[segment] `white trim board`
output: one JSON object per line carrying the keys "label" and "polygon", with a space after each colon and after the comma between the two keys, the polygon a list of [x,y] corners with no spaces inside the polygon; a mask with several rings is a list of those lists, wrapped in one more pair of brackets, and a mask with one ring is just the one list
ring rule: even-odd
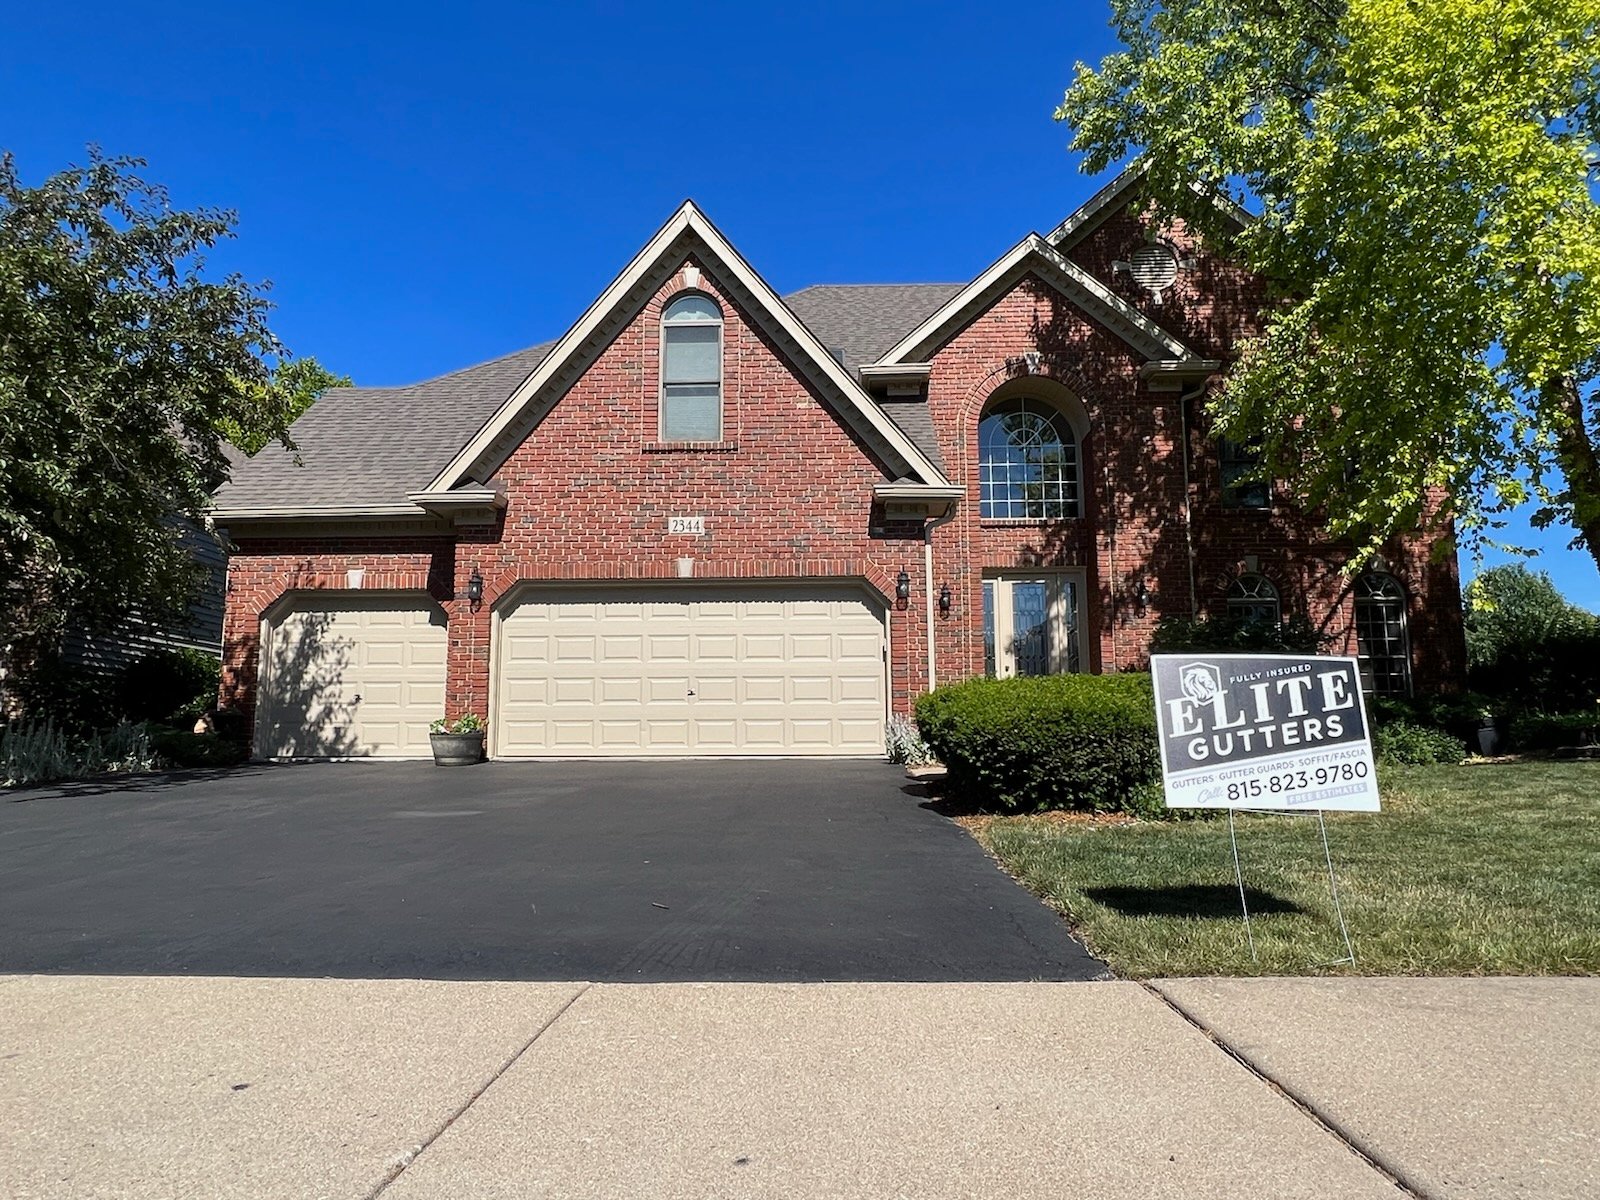
{"label": "white trim board", "polygon": [[934,463],[884,414],[875,401],[796,316],[691,201],[686,201],[556,344],[547,356],[420,495],[449,491],[489,460],[495,468],[514,447],[502,443],[522,415],[576,358],[610,340],[607,325],[639,285],[668,258],[682,255],[681,241],[690,241],[748,295],[758,319],[762,317],[808,360],[807,364],[841,397],[840,415],[873,445],[885,449],[912,474],[933,485],[949,483]]}
{"label": "white trim board", "polygon": [[[1142,156],[1129,164],[1061,222],[1045,237],[1049,243],[1064,251],[1079,243],[1116,211],[1119,203],[1128,202],[1131,194],[1149,171],[1148,159]],[[1198,182],[1191,182],[1189,186],[1196,196],[1211,203],[1228,219],[1242,228],[1255,219],[1252,214],[1224,195]]]}
{"label": "white trim board", "polygon": [[1069,260],[1036,233],[1032,232],[908,334],[874,365],[882,366],[925,360],[962,326],[1030,272],[1037,273],[1081,307],[1087,315],[1123,339],[1147,360],[1191,359],[1199,356],[1189,347],[1119,297],[1088,272]]}

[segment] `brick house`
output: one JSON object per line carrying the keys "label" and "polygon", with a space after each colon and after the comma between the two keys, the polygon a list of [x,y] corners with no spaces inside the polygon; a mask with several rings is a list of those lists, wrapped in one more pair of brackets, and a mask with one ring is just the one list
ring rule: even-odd
{"label": "brick house", "polygon": [[884,720],[934,683],[976,675],[1139,669],[1162,614],[1304,615],[1365,661],[1369,685],[1381,692],[1456,688],[1464,671],[1458,569],[1420,533],[1389,546],[1378,569],[1352,579],[1341,571],[1350,549],[1330,542],[1268,485],[1243,480],[1249,453],[1209,436],[1203,400],[1264,301],[1259,280],[1208,254],[1180,228],[1158,235],[1137,204],[1140,172],[1126,171],[1046,236],[1031,234],[967,284],[815,286],[780,299],[695,206],[686,202],[561,339],[411,387],[330,391],[294,425],[299,457],[273,448],[238,464],[216,512],[236,547],[228,566],[222,704],[247,714],[259,756],[425,756],[427,723],[444,713],[485,715],[494,756],[873,754],[882,750]]}

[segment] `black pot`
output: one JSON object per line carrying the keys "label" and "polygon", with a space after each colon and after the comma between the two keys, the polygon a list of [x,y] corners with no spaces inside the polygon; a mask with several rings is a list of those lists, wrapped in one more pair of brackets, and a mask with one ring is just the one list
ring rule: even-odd
{"label": "black pot", "polygon": [[484,760],[485,732],[480,731],[469,733],[429,733],[435,764],[441,766],[458,766],[475,764]]}

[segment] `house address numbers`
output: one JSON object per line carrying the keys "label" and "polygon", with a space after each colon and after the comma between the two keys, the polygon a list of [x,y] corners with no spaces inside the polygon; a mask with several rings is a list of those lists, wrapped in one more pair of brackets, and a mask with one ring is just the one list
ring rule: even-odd
{"label": "house address numbers", "polygon": [[705,534],[705,516],[695,515],[693,516],[669,516],[667,524],[667,531],[669,535],[693,535],[700,536]]}

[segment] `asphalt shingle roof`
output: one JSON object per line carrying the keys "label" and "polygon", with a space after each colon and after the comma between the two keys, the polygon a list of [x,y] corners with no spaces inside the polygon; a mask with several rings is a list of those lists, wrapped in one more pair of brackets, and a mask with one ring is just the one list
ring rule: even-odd
{"label": "asphalt shingle roof", "polygon": [[[344,388],[328,390],[291,428],[299,456],[274,445],[236,463],[231,481],[218,490],[217,501],[224,508],[358,506],[404,504],[407,494],[423,489],[545,358],[555,343],[548,342],[424,382],[396,388]],[[792,294],[785,301],[852,373],[881,356],[964,284],[914,284],[910,285],[818,285]],[[886,403],[885,412],[937,465],[943,466],[930,420],[922,404]]]}

